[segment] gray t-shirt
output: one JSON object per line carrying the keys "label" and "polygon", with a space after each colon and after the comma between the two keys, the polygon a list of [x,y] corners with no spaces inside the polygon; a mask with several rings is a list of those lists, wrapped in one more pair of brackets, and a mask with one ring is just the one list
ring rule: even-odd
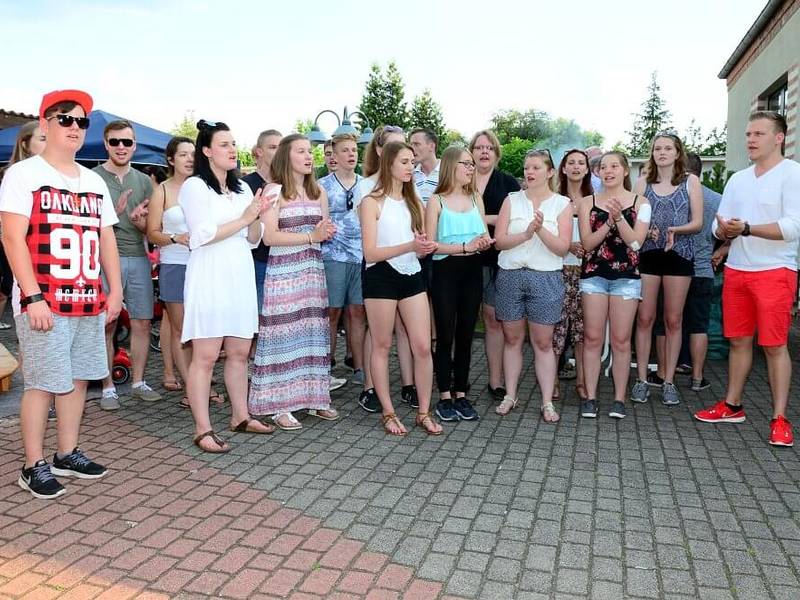
{"label": "gray t-shirt", "polygon": [[714,278],[714,272],[711,263],[715,240],[713,232],[715,228],[716,216],[722,196],[718,193],[702,185],[703,195],[703,227],[694,237],[694,276],[700,278]]}
{"label": "gray t-shirt", "polygon": [[123,191],[129,189],[133,190],[128,199],[125,211],[118,215],[119,223],[113,226],[120,257],[146,256],[143,238],[144,234],[138,230],[129,217],[134,208],[152,195],[152,186],[150,178],[143,173],[131,167],[121,182],[116,175],[105,169],[101,164],[92,170],[98,173],[108,186],[112,199],[115,205]]}

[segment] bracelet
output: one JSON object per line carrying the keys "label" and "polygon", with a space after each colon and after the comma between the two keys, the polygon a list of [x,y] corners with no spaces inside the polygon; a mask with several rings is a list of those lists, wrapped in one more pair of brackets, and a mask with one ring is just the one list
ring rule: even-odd
{"label": "bracelet", "polygon": [[311,233],[307,233],[308,244],[311,245],[313,245],[313,241]]}
{"label": "bracelet", "polygon": [[45,300],[44,296],[40,291],[39,293],[33,294],[25,297],[20,300],[20,307],[25,307],[32,303],[43,301]]}

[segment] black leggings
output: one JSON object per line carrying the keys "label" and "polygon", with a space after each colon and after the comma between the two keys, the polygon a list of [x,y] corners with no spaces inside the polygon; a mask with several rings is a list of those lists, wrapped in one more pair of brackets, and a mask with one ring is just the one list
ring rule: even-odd
{"label": "black leggings", "polygon": [[[482,260],[478,254],[464,257],[450,256],[441,260],[433,260],[433,271],[431,297],[436,326],[437,340],[434,361],[437,384],[440,393],[451,391],[466,392],[468,385],[472,343],[476,323],[483,293],[482,274]],[[453,353],[453,341],[456,347]]]}
{"label": "black leggings", "polygon": [[13,274],[3,248],[0,244],[0,291],[4,295],[10,297],[12,293],[13,279],[14,281]]}

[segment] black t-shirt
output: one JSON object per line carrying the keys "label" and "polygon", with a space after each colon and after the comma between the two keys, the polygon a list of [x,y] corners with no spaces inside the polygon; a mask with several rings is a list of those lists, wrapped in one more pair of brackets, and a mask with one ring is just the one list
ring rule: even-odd
{"label": "black t-shirt", "polygon": [[[253,193],[254,194],[268,182],[256,171],[255,171],[241,178],[250,188]],[[267,262],[269,253],[269,247],[264,244],[263,241],[260,241],[258,247],[252,251],[253,259],[262,262]]]}
{"label": "black t-shirt", "polygon": [[[488,181],[484,192],[482,196],[484,205],[486,215],[498,215],[505,198],[511,193],[521,189],[519,183],[514,177],[495,168],[492,173]],[[499,252],[492,247],[484,253],[484,264],[488,266],[496,267]],[[494,226],[489,225],[488,229],[490,236],[494,237]]]}

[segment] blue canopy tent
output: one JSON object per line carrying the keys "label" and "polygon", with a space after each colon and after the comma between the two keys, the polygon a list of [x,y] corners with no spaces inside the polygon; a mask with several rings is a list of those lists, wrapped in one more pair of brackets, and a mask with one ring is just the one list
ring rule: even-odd
{"label": "blue canopy tent", "polygon": [[[172,135],[137,123],[132,121],[136,135],[137,147],[132,162],[136,164],[148,164],[166,166],[164,151]],[[96,110],[90,113],[90,126],[87,131],[84,145],[78,153],[76,158],[80,161],[92,161],[103,162],[108,158],[104,145],[103,130],[109,122],[122,118],[104,111]],[[5,163],[9,161],[20,127],[8,128],[0,131],[0,163]]]}

